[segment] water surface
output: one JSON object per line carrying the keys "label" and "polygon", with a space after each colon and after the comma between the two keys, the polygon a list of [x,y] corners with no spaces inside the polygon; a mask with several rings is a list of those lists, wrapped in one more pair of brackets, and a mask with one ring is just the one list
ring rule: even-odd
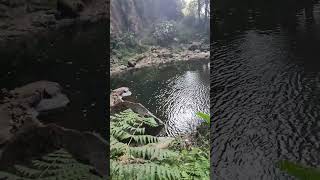
{"label": "water surface", "polygon": [[209,91],[209,61],[196,60],[198,61],[181,62],[173,63],[154,67],[150,67],[132,71],[119,75],[111,77],[111,88],[113,89],[124,86],[129,87],[132,92],[132,97],[126,99],[143,104],[147,108],[158,117],[164,121],[168,125],[165,131],[168,135],[173,136],[190,132],[202,121],[194,115],[197,112],[204,112],[209,113],[209,106],[210,102]]}
{"label": "water surface", "polygon": [[280,160],[289,160],[311,166],[320,166],[320,68],[319,64],[320,54],[320,3],[294,4],[280,4],[274,3],[268,6],[257,3],[248,3],[236,9],[232,8],[225,8],[224,16],[218,15],[214,35],[214,42],[212,54],[211,73],[211,110],[213,117],[212,134],[211,138],[212,146],[211,158],[212,168],[212,178],[222,180],[258,180],[294,179],[278,169],[276,164]]}

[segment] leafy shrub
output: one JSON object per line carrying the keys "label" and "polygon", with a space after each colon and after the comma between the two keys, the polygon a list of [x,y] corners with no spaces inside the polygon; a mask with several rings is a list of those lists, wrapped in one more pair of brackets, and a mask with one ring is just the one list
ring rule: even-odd
{"label": "leafy shrub", "polygon": [[24,180],[35,179],[47,180],[51,179],[60,180],[91,179],[102,180],[103,178],[98,176],[93,173],[94,168],[88,165],[79,162],[73,158],[71,154],[61,148],[60,150],[48,154],[44,156],[40,159],[34,160],[31,161],[30,165],[15,165],[13,169],[9,172],[1,171],[0,174],[0,179],[15,180]]}
{"label": "leafy shrub", "polygon": [[138,43],[136,42],[134,33],[130,32],[125,32],[127,33],[122,33],[121,35],[117,36],[113,34],[110,35],[110,40],[111,48],[114,49],[126,48],[130,47],[131,48],[135,47]]}
{"label": "leafy shrub", "polygon": [[195,38],[195,34],[197,33],[197,29],[196,29],[192,26],[182,23],[184,22],[180,22],[176,24],[177,31],[176,36],[180,44],[181,43],[189,43],[194,40],[199,40]]}
{"label": "leafy shrub", "polygon": [[172,159],[173,163],[174,164],[175,164],[181,173],[182,180],[183,179],[197,179],[202,180],[209,179],[210,171],[210,163],[209,159],[210,155],[208,146],[206,146],[207,150],[201,147],[196,147],[195,145],[191,146],[191,149],[186,143],[185,138],[179,137],[175,139],[175,141],[170,145],[170,149],[180,152],[178,156]]}
{"label": "leafy shrub", "polygon": [[144,53],[147,49],[148,48],[138,43],[135,34],[131,32],[127,32],[119,35],[111,34],[110,35],[111,58],[112,60],[117,59],[121,60],[119,61],[121,62],[110,62],[113,63],[118,63],[126,65],[129,58],[137,54]]}
{"label": "leafy shrub", "polygon": [[182,179],[203,180],[209,180],[210,178],[210,168],[209,153],[206,152],[198,148],[192,148],[190,152],[190,150],[183,150],[179,153],[179,157],[175,159],[175,164],[179,164],[177,168],[181,171],[182,177]]}
{"label": "leafy shrub", "polygon": [[167,45],[171,43],[174,39],[176,35],[177,29],[176,31],[176,26],[174,21],[164,21],[155,25],[154,29],[153,36],[159,44],[160,45]]}
{"label": "leafy shrub", "polygon": [[144,36],[143,36],[141,40],[142,44],[155,46],[156,44],[157,46],[157,40],[151,35],[146,35]]}

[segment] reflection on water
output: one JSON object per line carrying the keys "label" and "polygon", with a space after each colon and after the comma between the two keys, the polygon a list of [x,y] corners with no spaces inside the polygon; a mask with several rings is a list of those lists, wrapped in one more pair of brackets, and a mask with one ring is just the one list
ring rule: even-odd
{"label": "reflection on water", "polygon": [[188,132],[194,128],[201,120],[195,116],[195,112],[204,112],[209,113],[209,106],[210,102],[209,91],[209,62],[194,61],[196,62],[182,62],[164,66],[147,68],[112,77],[111,80],[111,88],[117,88],[121,86],[128,86],[133,93],[133,96],[130,100],[139,102],[146,106],[150,111],[167,123],[166,134],[173,136],[179,134]]}
{"label": "reflection on water", "polygon": [[212,155],[211,159],[212,167],[212,178],[222,180],[256,180],[293,179],[278,169],[276,164],[280,160],[286,159],[312,166],[320,165],[320,68],[319,64],[320,54],[320,4],[295,4],[274,6],[270,11],[268,6],[261,6],[257,3],[249,7],[241,7],[239,11],[231,9],[224,19],[219,19],[212,55],[211,88],[211,112],[213,116],[212,135]]}

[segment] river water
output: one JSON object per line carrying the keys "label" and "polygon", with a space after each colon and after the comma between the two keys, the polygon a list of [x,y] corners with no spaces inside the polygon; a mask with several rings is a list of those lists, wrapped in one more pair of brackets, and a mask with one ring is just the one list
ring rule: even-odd
{"label": "river water", "polygon": [[126,99],[128,100],[141,103],[154,114],[167,124],[167,128],[165,128],[163,133],[170,136],[174,136],[190,132],[202,121],[196,115],[197,112],[202,112],[209,113],[210,104],[209,61],[197,60],[196,61],[180,62],[173,63],[131,71],[111,77],[111,88],[114,89],[124,86],[129,87],[132,94],[132,96]]}
{"label": "river water", "polygon": [[102,136],[107,137],[107,118],[105,109],[108,103],[106,101],[107,76],[106,51],[107,48],[105,28],[105,24],[98,24],[96,25],[79,25],[47,34],[43,37],[32,38],[29,40],[9,44],[7,49],[0,49],[0,88],[13,89],[35,81],[44,80],[58,82],[63,88],[64,93],[68,96],[71,102],[63,111],[55,112],[38,118],[45,123],[56,123],[64,127],[86,131],[94,131],[100,133]]}
{"label": "river water", "polygon": [[258,180],[294,179],[277,169],[277,162],[281,160],[289,160],[311,166],[320,166],[320,45],[320,6],[319,2],[300,4],[256,4],[245,1],[244,5],[224,6],[217,14],[213,38],[214,42],[211,57],[211,111],[213,119],[211,142],[212,142],[211,160],[212,168],[212,179],[227,180]]}

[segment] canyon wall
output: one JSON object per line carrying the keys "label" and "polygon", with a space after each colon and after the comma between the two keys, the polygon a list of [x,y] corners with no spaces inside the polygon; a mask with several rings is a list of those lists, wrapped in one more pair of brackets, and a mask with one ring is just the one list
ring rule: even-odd
{"label": "canyon wall", "polygon": [[176,20],[182,16],[181,8],[182,4],[181,0],[111,0],[110,7],[110,29],[111,33],[119,34],[120,33],[130,31],[138,34],[155,23],[160,20]]}

